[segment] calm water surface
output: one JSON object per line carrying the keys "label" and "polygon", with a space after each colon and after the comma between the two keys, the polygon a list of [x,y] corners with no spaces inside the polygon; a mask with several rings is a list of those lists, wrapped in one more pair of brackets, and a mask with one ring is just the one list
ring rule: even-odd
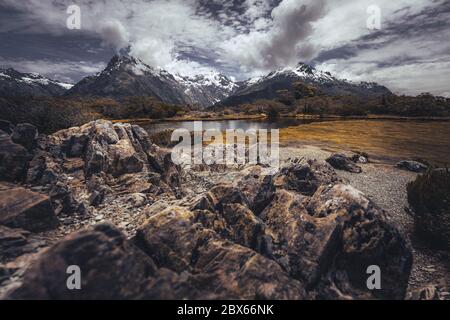
{"label": "calm water surface", "polygon": [[[377,158],[393,160],[419,158],[439,164],[450,164],[450,121],[395,120],[313,120],[291,119],[280,119],[275,121],[259,120],[202,121],[203,129],[217,129],[221,130],[232,129],[280,129],[280,142],[284,145],[308,144],[317,145],[333,151],[344,150],[355,150],[364,151]],[[162,122],[154,124],[142,125],[150,133],[167,129],[185,128],[193,131],[193,121],[182,121],[180,122]]]}

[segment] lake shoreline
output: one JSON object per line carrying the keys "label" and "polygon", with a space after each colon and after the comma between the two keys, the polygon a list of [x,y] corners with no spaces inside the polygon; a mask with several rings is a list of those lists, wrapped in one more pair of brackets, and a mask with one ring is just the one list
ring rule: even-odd
{"label": "lake shoreline", "polygon": [[450,121],[450,117],[410,117],[390,115],[378,115],[356,116],[347,116],[329,115],[325,116],[307,115],[281,115],[277,118],[271,119],[265,114],[259,115],[240,115],[220,116],[216,116],[208,118],[192,116],[167,118],[159,119],[144,118],[128,119],[105,119],[111,121],[114,123],[133,123],[146,124],[166,122],[204,121],[206,122],[217,121],[262,120],[267,120],[267,121],[279,119],[298,119],[325,120],[323,121],[332,120],[383,120],[426,121]]}

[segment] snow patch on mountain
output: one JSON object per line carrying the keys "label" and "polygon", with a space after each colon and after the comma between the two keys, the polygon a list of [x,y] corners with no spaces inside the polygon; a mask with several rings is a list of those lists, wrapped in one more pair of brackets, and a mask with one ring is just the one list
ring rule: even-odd
{"label": "snow patch on mountain", "polygon": [[7,96],[10,95],[14,96],[18,95],[41,96],[53,96],[62,94],[74,85],[47,78],[37,73],[22,73],[10,68],[7,69],[0,69],[0,93]]}

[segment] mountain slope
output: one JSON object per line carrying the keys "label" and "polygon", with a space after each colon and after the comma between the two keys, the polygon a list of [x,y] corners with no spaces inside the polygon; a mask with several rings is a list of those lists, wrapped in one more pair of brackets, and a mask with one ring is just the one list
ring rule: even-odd
{"label": "mountain slope", "polygon": [[173,75],[163,69],[151,67],[140,60],[129,56],[120,56],[116,55],[110,61],[106,68],[101,72],[95,75],[85,78],[75,85],[67,94],[72,95],[106,97],[119,99],[129,96],[152,96],[166,103],[175,104],[182,104],[197,105],[205,107],[213,104],[229,96],[237,87],[233,81],[222,75],[218,74],[212,74],[197,76],[193,78],[185,77],[178,75]]}
{"label": "mountain slope", "polygon": [[357,84],[345,80],[341,80],[333,76],[327,72],[323,72],[303,63],[299,63],[295,68],[285,68],[274,71],[265,76],[248,80],[242,83],[239,89],[237,90],[229,97],[220,102],[219,105],[235,105],[254,102],[259,99],[273,99],[277,98],[277,90],[291,90],[294,83],[300,81],[307,84],[311,84],[316,86],[328,95],[353,95],[361,97],[368,97],[377,96],[390,93],[388,89],[375,83],[370,83],[364,82]]}
{"label": "mountain slope", "polygon": [[23,97],[52,96],[58,96],[63,94],[72,87],[72,85],[49,79],[35,73],[22,73],[10,68],[8,69],[0,69],[0,96],[16,97],[19,96]]}

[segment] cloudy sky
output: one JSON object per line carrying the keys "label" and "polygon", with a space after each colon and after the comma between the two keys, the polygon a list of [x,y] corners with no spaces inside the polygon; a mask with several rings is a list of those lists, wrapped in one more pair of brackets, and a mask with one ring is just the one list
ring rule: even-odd
{"label": "cloudy sky", "polygon": [[[101,1],[81,0],[0,0],[0,66],[13,67],[20,71],[36,72],[67,82],[75,82],[102,69],[114,53],[126,51],[152,65],[185,75],[217,71],[240,80],[264,74],[278,68],[293,65],[301,60],[323,70],[330,71],[339,77],[357,81],[376,81],[399,93],[416,94],[427,91],[440,95],[450,96],[450,0],[228,0],[105,0]],[[67,29],[68,5],[77,4],[81,10],[81,30]],[[380,11],[380,30],[368,28],[368,20],[373,21],[374,8]]]}

